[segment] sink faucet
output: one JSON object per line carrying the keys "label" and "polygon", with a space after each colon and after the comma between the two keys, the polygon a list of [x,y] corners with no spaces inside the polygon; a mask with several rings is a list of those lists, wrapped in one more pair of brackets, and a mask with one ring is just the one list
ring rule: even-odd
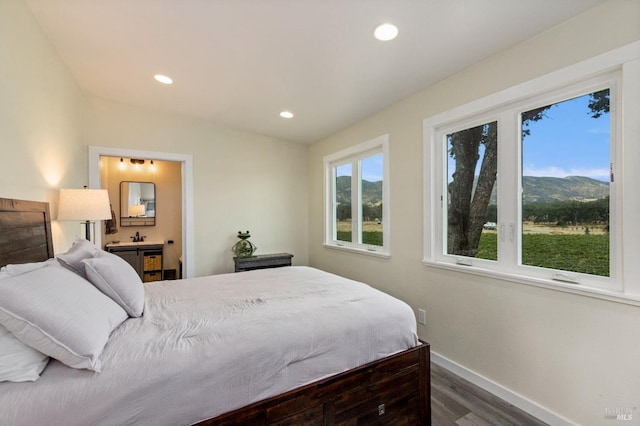
{"label": "sink faucet", "polygon": [[135,236],[131,237],[132,239],[133,237],[133,242],[143,242],[144,240],[144,236],[142,236],[138,233],[140,232],[136,232]]}

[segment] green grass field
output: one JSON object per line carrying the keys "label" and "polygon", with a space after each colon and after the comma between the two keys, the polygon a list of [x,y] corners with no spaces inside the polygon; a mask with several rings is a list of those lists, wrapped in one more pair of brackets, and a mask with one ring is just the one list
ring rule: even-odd
{"label": "green grass field", "polygon": [[[522,241],[523,251],[523,265],[534,266],[604,276],[609,276],[609,234],[563,234],[559,235],[541,234],[525,234]],[[478,258],[493,260],[497,260],[497,232],[483,232],[478,249]],[[363,230],[363,243],[382,246],[383,240],[383,232],[376,230]],[[338,240],[345,241],[351,241],[351,232],[338,229]]]}
{"label": "green grass field", "polygon": [[[363,244],[382,246],[383,244],[383,227],[381,223],[375,222],[364,222],[362,227],[363,231]],[[341,241],[352,241],[351,221],[337,222],[337,239]]]}
{"label": "green grass field", "polygon": [[[367,244],[371,245],[382,246],[383,244],[383,233],[374,231],[363,231],[363,244]],[[341,241],[351,241],[351,231],[337,231],[337,239]]]}
{"label": "green grass field", "polygon": [[[524,265],[536,266],[603,276],[609,276],[609,236],[605,234],[595,235],[581,235],[577,234],[561,235],[535,234],[525,234],[522,241],[523,255],[522,261]],[[478,249],[478,258],[497,260],[497,234],[483,232]]]}

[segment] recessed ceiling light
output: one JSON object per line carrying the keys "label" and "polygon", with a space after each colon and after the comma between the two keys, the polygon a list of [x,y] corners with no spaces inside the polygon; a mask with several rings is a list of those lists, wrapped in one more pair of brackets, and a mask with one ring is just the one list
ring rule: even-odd
{"label": "recessed ceiling light", "polygon": [[170,77],[163,75],[157,74],[153,77],[159,82],[165,84],[172,84],[173,82],[173,81]]}
{"label": "recessed ceiling light", "polygon": [[392,24],[386,23],[377,27],[374,31],[374,35],[378,40],[385,41],[393,40],[398,34],[398,28]]}
{"label": "recessed ceiling light", "polygon": [[280,114],[281,117],[286,118],[292,118],[294,116],[293,113],[292,113],[288,111],[282,111]]}

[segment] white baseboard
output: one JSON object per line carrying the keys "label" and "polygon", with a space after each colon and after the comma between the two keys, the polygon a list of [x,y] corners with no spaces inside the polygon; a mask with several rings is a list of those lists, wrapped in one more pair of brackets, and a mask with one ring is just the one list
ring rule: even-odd
{"label": "white baseboard", "polygon": [[520,395],[493,381],[478,374],[471,370],[432,351],[431,354],[431,361],[496,396],[548,424],[555,426],[574,426],[575,423]]}

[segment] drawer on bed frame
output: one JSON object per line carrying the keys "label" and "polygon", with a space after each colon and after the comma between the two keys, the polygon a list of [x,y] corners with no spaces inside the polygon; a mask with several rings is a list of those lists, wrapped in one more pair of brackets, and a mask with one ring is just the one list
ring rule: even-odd
{"label": "drawer on bed frame", "polygon": [[386,425],[393,420],[396,424],[419,425],[419,402],[416,390],[419,385],[419,378],[418,367],[412,368],[368,386],[364,386],[347,393],[341,395],[334,399],[334,420],[336,425],[345,424],[372,425]]}
{"label": "drawer on bed frame", "polygon": [[302,387],[203,422],[199,426],[259,425],[280,426],[290,425],[301,426],[320,425],[324,426],[347,425],[414,426],[431,424],[430,396],[429,345],[424,343],[417,347]]}

